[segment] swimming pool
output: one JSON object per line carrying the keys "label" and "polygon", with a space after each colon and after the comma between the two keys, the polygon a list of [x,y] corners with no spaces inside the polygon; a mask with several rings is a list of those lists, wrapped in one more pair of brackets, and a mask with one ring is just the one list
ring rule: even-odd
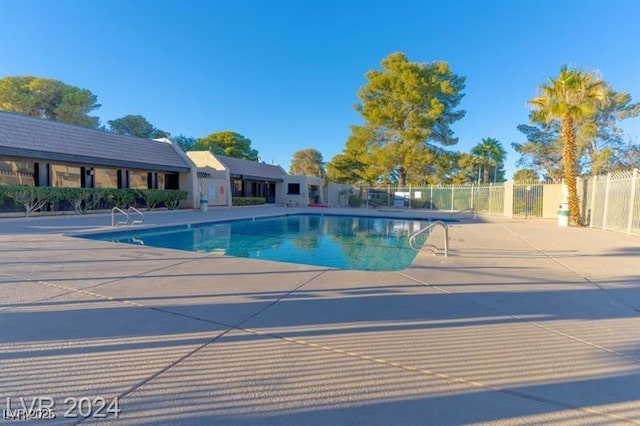
{"label": "swimming pool", "polygon": [[[409,247],[408,240],[411,234],[429,225],[429,221],[374,217],[299,214],[274,217],[189,225],[184,226],[89,235],[84,238],[165,248],[204,252],[214,252],[222,255],[356,270],[383,271],[401,270],[410,266],[418,252]],[[424,243],[425,235],[419,243]]]}

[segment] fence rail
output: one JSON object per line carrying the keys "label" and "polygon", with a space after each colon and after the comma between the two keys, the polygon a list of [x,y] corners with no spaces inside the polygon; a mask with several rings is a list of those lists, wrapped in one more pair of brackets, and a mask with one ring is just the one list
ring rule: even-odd
{"label": "fence rail", "polygon": [[607,175],[592,177],[583,181],[585,198],[583,205],[587,207],[583,214],[583,219],[590,227],[616,231],[626,232],[630,234],[640,234],[640,172],[637,168],[632,171],[613,173]]}
{"label": "fence rail", "polygon": [[[539,218],[556,219],[559,205],[563,197],[563,185],[536,182],[526,183],[505,182],[497,184],[473,185],[409,186],[404,187],[382,186],[362,186],[342,184],[330,184],[326,189],[325,199],[330,207],[355,207],[457,211],[468,209],[474,209],[480,213],[522,218]],[[615,173],[602,176],[580,178],[578,184],[583,222],[591,227],[623,232],[640,235],[640,170],[635,170]]]}

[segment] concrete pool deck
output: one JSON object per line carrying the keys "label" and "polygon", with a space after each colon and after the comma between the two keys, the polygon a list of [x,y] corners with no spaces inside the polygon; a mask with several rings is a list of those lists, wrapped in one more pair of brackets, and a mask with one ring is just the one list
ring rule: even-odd
{"label": "concrete pool deck", "polygon": [[[80,418],[64,418],[65,397],[119,399],[119,424],[156,423],[266,425],[406,425],[483,423],[502,424],[640,424],[640,237],[591,229],[559,228],[552,222],[481,216],[450,226],[450,255],[447,259],[422,250],[411,268],[398,272],[365,272],[253,260],[72,238],[61,234],[96,229],[111,223],[108,215],[0,219],[0,425],[7,396],[19,408],[19,398],[51,397],[55,402],[56,423],[76,424]],[[327,213],[334,209],[298,209],[275,207],[148,213],[145,223],[155,225],[307,211]],[[440,230],[428,242],[442,246]],[[349,213],[380,214],[373,211],[345,210]],[[416,217],[417,212],[396,215]],[[85,423],[101,421],[90,417]]]}

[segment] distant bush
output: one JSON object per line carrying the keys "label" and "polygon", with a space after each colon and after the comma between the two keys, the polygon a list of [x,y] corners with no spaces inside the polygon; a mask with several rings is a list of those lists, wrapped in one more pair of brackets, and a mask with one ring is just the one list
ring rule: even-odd
{"label": "distant bush", "polygon": [[348,199],[348,203],[349,207],[361,207],[364,203],[365,202],[360,195],[349,195]]}
{"label": "distant bush", "polygon": [[265,204],[267,200],[263,197],[232,197],[232,205],[235,206],[258,205]]}

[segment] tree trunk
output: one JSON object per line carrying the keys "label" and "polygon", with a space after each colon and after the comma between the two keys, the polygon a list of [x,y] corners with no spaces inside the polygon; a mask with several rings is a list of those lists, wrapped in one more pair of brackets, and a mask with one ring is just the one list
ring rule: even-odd
{"label": "tree trunk", "polygon": [[562,137],[564,142],[563,151],[565,184],[567,185],[569,198],[568,201],[570,224],[572,226],[577,226],[581,225],[581,221],[579,201],[577,190],[577,175],[576,152],[576,145],[574,123],[573,118],[567,114],[562,118]]}
{"label": "tree trunk", "polygon": [[403,168],[400,168],[398,171],[398,183],[397,183],[399,188],[403,188],[405,186],[406,180],[406,173]]}
{"label": "tree trunk", "polygon": [[490,166],[489,162],[485,162],[484,166],[483,175],[483,183],[486,184],[490,183],[490,174],[489,176],[490,171],[490,169],[489,171]]}

